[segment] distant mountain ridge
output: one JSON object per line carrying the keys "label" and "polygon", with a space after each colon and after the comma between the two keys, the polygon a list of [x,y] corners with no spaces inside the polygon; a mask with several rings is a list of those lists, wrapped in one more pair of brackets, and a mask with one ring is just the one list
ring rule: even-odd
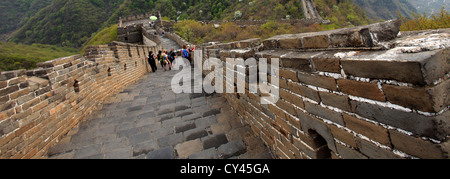
{"label": "distant mountain ridge", "polygon": [[409,0],[410,3],[416,8],[419,13],[423,13],[424,12],[428,14],[437,13],[441,11],[439,10],[443,7],[448,11],[450,11],[450,0]]}
{"label": "distant mountain ridge", "polygon": [[410,17],[411,17],[412,13],[412,12],[416,12],[416,10],[414,6],[409,2],[411,0],[354,0],[354,2],[362,8],[367,14],[369,18],[376,19],[381,19],[385,20],[398,18],[398,12],[400,12],[403,16]]}

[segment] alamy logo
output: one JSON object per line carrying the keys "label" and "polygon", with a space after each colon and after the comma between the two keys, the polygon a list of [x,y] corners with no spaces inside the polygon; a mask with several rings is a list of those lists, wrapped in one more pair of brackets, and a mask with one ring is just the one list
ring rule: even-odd
{"label": "alamy logo", "polygon": [[[250,58],[244,61],[242,58],[227,58],[224,66],[224,62],[217,58],[209,58],[204,61],[202,59],[202,51],[197,49],[194,53],[194,69],[189,65],[189,61],[184,58],[176,58],[174,69],[180,69],[181,66],[183,69],[172,78],[171,85],[173,92],[177,94],[184,93],[202,93],[203,91],[209,94],[214,93],[235,93],[246,94],[246,87],[250,93],[261,94],[261,104],[275,104],[279,99],[279,58],[274,58],[270,59],[270,65],[268,64],[268,60],[260,57],[258,61],[254,58]],[[203,70],[212,71],[203,78],[202,74]],[[270,84],[268,81],[268,74],[270,74]]]}

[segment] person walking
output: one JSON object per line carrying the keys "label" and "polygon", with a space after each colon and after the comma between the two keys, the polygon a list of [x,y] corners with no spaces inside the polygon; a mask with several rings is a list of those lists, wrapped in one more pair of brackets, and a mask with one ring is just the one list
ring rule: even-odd
{"label": "person walking", "polygon": [[184,58],[188,59],[190,64],[191,62],[192,64],[189,51],[187,47],[185,46],[187,45],[183,45],[182,56]]}
{"label": "person walking", "polygon": [[173,62],[175,59],[177,57],[175,51],[174,53],[174,49],[170,49],[172,50],[169,52],[169,59],[172,64],[173,64]]}
{"label": "person walking", "polygon": [[163,60],[162,51],[160,51],[162,50],[158,51],[157,59],[160,63],[161,67],[164,68]]}
{"label": "person walking", "polygon": [[149,52],[149,57],[148,55],[147,59],[151,67],[153,72],[156,72],[157,71],[156,60],[155,62],[155,57],[152,51]]}
{"label": "person walking", "polygon": [[167,71],[166,66],[169,65],[169,70],[171,70],[172,66],[172,65],[168,57],[169,57],[169,56],[166,50],[164,48],[164,51],[162,55],[162,62],[164,70]]}

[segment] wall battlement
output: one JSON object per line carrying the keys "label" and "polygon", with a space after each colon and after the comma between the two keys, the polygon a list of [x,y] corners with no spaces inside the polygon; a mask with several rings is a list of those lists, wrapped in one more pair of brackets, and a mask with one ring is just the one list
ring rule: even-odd
{"label": "wall battlement", "polygon": [[0,158],[40,158],[45,157],[47,149],[57,142],[75,126],[94,110],[102,108],[103,101],[108,97],[119,92],[123,88],[135,82],[150,69],[145,61],[145,57],[149,51],[158,51],[161,46],[146,46],[129,44],[117,42],[113,42],[108,45],[89,46],[85,51],[84,56],[78,55],[61,58],[37,64],[37,69],[27,71],[21,70],[0,73]]}
{"label": "wall battlement", "polygon": [[[277,36],[261,42],[257,39],[208,46],[203,48],[203,61],[210,57],[220,58],[223,64],[216,64],[217,69],[223,69],[224,81],[234,81],[235,86],[239,80],[246,80],[246,94],[223,94],[233,108],[252,128],[253,132],[257,135],[281,158],[362,158],[449,158],[450,109],[449,111],[450,67],[449,62],[450,30],[425,31],[398,36],[399,21],[390,21],[366,26],[313,33],[286,35]],[[240,74],[237,68],[258,68],[227,63],[226,58],[258,59],[263,58],[280,58],[280,67],[278,74],[269,69],[268,82],[277,77],[280,83],[274,88],[279,90],[280,98],[275,105],[261,104],[260,98],[271,94],[249,92],[249,74]],[[227,69],[236,74],[234,79],[226,79]],[[236,69],[229,69],[226,65],[236,65]],[[204,76],[212,71],[203,71]]]}

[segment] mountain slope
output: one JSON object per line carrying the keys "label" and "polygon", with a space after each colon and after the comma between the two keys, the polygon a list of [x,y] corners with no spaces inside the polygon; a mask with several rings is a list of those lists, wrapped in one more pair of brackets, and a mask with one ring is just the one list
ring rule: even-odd
{"label": "mountain slope", "polygon": [[96,32],[111,15],[110,10],[115,9],[115,5],[112,1],[90,0],[54,0],[52,4],[43,9],[25,23],[13,36],[12,41],[26,43],[58,44],[64,46],[80,47],[91,35],[92,33]]}
{"label": "mountain slope", "polygon": [[49,5],[52,0],[0,0],[0,23],[0,34],[8,33],[15,30],[25,23],[28,19],[28,18],[32,16],[41,9]]}
{"label": "mountain slope", "polygon": [[412,14],[412,12],[416,12],[416,10],[414,6],[406,0],[354,0],[354,2],[367,12],[368,17],[372,18],[373,19],[381,19],[386,20],[398,18],[398,12],[401,12],[403,16],[410,17]]}

